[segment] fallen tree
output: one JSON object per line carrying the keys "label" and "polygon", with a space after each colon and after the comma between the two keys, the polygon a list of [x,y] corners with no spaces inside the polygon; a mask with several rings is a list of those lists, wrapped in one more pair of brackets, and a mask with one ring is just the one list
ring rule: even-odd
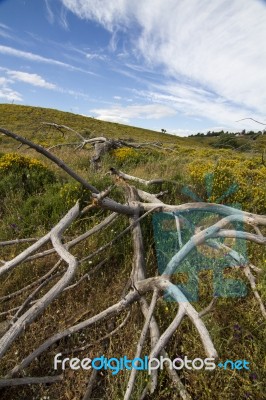
{"label": "fallen tree", "polygon": [[[182,263],[193,250],[204,244],[213,248],[225,247],[217,238],[237,238],[262,245],[266,245],[266,238],[262,232],[266,224],[266,216],[258,215],[220,204],[199,202],[182,204],[167,204],[160,199],[165,193],[151,194],[134,186],[130,183],[152,186],[163,183],[162,178],[147,181],[111,168],[110,174],[115,177],[114,186],[119,178],[123,183],[125,202],[121,203],[111,197],[112,187],[101,191],[81,177],[52,152],[12,132],[1,128],[0,132],[13,139],[32,148],[56,164],[85,188],[91,194],[91,204],[82,209],[78,201],[61,220],[44,237],[20,239],[31,244],[24,251],[7,261],[1,260],[0,275],[6,280],[11,272],[16,270],[21,264],[56,254],[58,259],[50,271],[29,285],[22,286],[20,290],[2,297],[0,301],[7,301],[23,292],[30,292],[25,300],[14,309],[5,312],[12,315],[0,340],[0,357],[4,356],[18,338],[25,334],[28,328],[45,310],[53,302],[65,291],[77,286],[91,275],[97,273],[106,260],[104,254],[105,250],[116,243],[123,235],[130,234],[133,242],[132,267],[123,294],[117,294],[117,301],[102,311],[49,337],[22,360],[15,364],[0,382],[0,387],[28,384],[55,382],[62,380],[62,376],[27,378],[17,377],[27,373],[26,369],[30,364],[62,339],[121,314],[137,303],[144,318],[144,323],[135,351],[135,358],[141,357],[149,333],[150,338],[149,353],[150,359],[160,356],[167,357],[167,346],[173,335],[178,329],[183,319],[188,318],[196,330],[207,358],[217,359],[218,352],[204,321],[204,316],[211,312],[217,300],[215,297],[205,309],[197,311],[183,291],[172,282],[172,277]],[[180,223],[186,223],[186,213],[202,210],[220,214],[219,221],[195,231],[192,237],[185,243],[180,243],[179,249],[168,262],[160,276],[149,276],[146,271],[146,255],[141,222],[149,215],[160,212],[175,215],[178,237],[180,238]],[[108,242],[83,258],[77,258],[70,250],[94,234],[99,234],[121,216],[128,219],[128,226]],[[68,227],[89,211],[96,207],[110,211],[109,215],[91,229],[68,241],[64,241],[64,234]],[[249,282],[262,314],[266,318],[265,308],[256,286],[254,273],[259,273],[260,269],[254,266],[242,255],[227,246],[226,251],[230,255],[231,262],[230,266],[243,271]],[[178,312],[166,329],[162,330],[155,316],[156,305],[165,292],[178,304]],[[77,134],[80,140],[77,146],[83,146],[88,143],[95,145],[94,161],[98,163],[102,150],[114,146],[125,145],[124,141],[114,142],[108,141],[104,138],[84,139],[83,135]],[[75,275],[79,266],[102,253],[102,261],[75,282]],[[168,374],[183,400],[191,398],[175,370],[168,368]],[[147,393],[154,393],[158,384],[158,370],[154,369],[140,396],[143,400]],[[132,369],[123,399],[131,399],[135,387],[137,371]],[[90,377],[84,399],[90,398],[98,375],[94,371]],[[128,317],[124,318],[123,322],[109,330],[108,334],[98,339],[100,342],[108,339],[124,326]],[[232,230],[232,222],[243,222],[243,230]],[[81,348],[69,349],[73,352],[82,351],[96,343],[87,343]],[[14,240],[0,242],[0,247],[11,246],[18,241]],[[55,129],[69,129],[69,127],[54,125]],[[49,249],[40,250],[44,246],[49,244]],[[42,291],[46,292],[35,299]],[[51,288],[45,290],[49,283]],[[125,143],[136,147],[136,144]]]}
{"label": "fallen tree", "polygon": [[84,148],[88,146],[92,146],[94,150],[90,160],[92,170],[97,171],[100,169],[101,165],[102,157],[113,150],[124,147],[133,148],[133,149],[150,148],[166,149],[170,151],[175,151],[174,149],[167,147],[167,148],[162,145],[162,143],[154,142],[148,142],[140,143],[134,142],[134,140],[130,138],[126,139],[111,139],[104,136],[97,137],[93,137],[91,133],[89,138],[87,138],[79,132],[65,125],[61,125],[47,122],[43,122],[40,126],[40,130],[44,127],[48,127],[50,129],[54,129],[64,135],[67,131],[77,136],[78,141],[74,142],[64,143],[54,145],[48,148],[49,151],[59,147],[67,146],[74,147],[74,151]]}

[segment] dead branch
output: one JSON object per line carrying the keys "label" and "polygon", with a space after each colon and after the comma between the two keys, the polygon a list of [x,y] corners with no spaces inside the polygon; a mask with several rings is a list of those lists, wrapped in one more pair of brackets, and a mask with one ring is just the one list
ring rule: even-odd
{"label": "dead branch", "polygon": [[9,326],[13,325],[17,320],[18,318],[22,313],[27,306],[38,293],[53,279],[61,275],[61,272],[57,272],[57,273],[49,277],[40,284],[27,298],[22,304],[19,308],[18,310],[11,320],[9,324]]}
{"label": "dead branch", "polygon": [[55,343],[66,336],[70,335],[90,326],[107,318],[115,315],[119,313],[123,310],[131,305],[135,301],[139,298],[139,293],[136,291],[132,291],[117,303],[111,306],[105,310],[92,317],[87,320],[83,321],[78,324],[68,328],[63,331],[58,333],[54,335],[48,339],[40,346],[36,349],[20,363],[20,364],[13,368],[11,372],[6,376],[9,377],[14,376],[20,371],[25,368],[37,357],[45,351]]}
{"label": "dead branch", "polygon": [[99,193],[99,191],[85,180],[77,174],[61,160],[43,147],[39,145],[34,143],[27,139],[22,137],[19,135],[2,128],[0,128],[0,132],[1,132],[10,137],[22,143],[27,145],[35,150],[49,159],[54,163],[57,165],[78,182],[80,183],[86,188],[93,193]]}
{"label": "dead branch", "polygon": [[[65,248],[69,250],[70,249],[79,243],[102,230],[103,229],[110,225],[115,221],[119,214],[117,213],[112,213],[101,222],[100,223],[96,225],[88,231],[80,235],[74,239],[73,239],[65,244]],[[53,248],[29,257],[27,257],[27,261],[29,261],[46,256],[52,254],[56,252],[54,248]]]}
{"label": "dead branch", "polygon": [[245,120],[251,120],[259,124],[266,126],[266,123],[261,122],[254,119],[250,117],[246,118],[244,118],[237,121],[235,122],[239,122]]}
{"label": "dead branch", "polygon": [[64,136],[64,130],[67,130],[73,133],[77,136],[82,140],[84,140],[84,138],[80,133],[73,129],[65,125],[59,125],[55,123],[43,122],[41,122],[41,125],[44,126],[52,127],[56,129],[62,133]]}
{"label": "dead branch", "polygon": [[82,400],[88,400],[92,397],[91,396],[95,382],[99,373],[99,371],[95,369],[94,368],[89,379],[88,385],[87,386],[86,391],[84,395]]}
{"label": "dead branch", "polygon": [[113,150],[118,148],[125,147],[139,149],[144,147],[157,148],[161,150],[166,150],[176,152],[176,150],[169,147],[163,147],[162,143],[154,142],[135,143],[130,140],[120,139],[111,139],[101,136],[87,139],[77,131],[65,125],[59,125],[55,123],[43,122],[42,121],[41,126],[47,126],[51,128],[54,128],[60,132],[64,135],[65,130],[77,135],[81,142],[74,142],[58,144],[50,147],[49,150],[64,146],[75,146],[75,150],[82,149],[87,145],[92,145],[94,148],[94,153],[90,160],[93,171],[98,171],[101,165],[101,161],[103,156]]}
{"label": "dead branch", "polygon": [[253,293],[259,304],[261,312],[264,318],[266,318],[266,310],[261,298],[257,290],[256,285],[256,281],[254,276],[251,271],[249,266],[248,265],[244,267],[244,272],[250,283]]}
{"label": "dead branch", "polygon": [[71,290],[76,287],[83,281],[86,279],[88,279],[89,280],[91,275],[98,271],[107,261],[107,259],[104,259],[93,268],[87,273],[82,276],[77,282],[71,285],[66,287],[63,291],[64,292],[70,290]]}
{"label": "dead branch", "polygon": [[0,379],[0,388],[7,387],[17,386],[21,385],[40,384],[49,384],[59,382],[63,380],[63,376],[62,374],[57,376],[37,377],[18,378],[8,379]]}
{"label": "dead branch", "polygon": [[[156,304],[156,303],[158,296],[158,289],[155,289],[153,295],[152,299],[146,319],[141,333],[134,358],[138,358],[142,355],[141,354],[146,337],[149,327],[150,323]],[[131,372],[127,387],[126,392],[124,396],[124,400],[129,400],[131,396],[133,389],[137,372],[137,370],[132,368]]]}
{"label": "dead branch", "polygon": [[132,181],[140,183],[145,185],[146,186],[152,185],[155,184],[161,184],[166,182],[170,183],[177,184],[179,185],[180,183],[176,181],[167,180],[163,179],[159,179],[147,180],[133,176],[126,174],[121,171],[116,170],[115,168],[111,167],[110,170],[110,174],[113,175],[114,175],[126,181]]}
{"label": "dead branch", "polygon": [[162,205],[160,202],[154,203],[146,203],[138,202],[144,212],[156,206],[157,211],[162,212],[170,212],[175,213],[187,211],[194,211],[199,210],[212,212],[221,215],[228,215],[226,216],[235,215],[253,218],[253,223],[251,220],[249,224],[253,226],[256,225],[266,225],[266,216],[262,215],[259,215],[252,213],[244,211],[228,206],[220,204],[214,203],[207,203],[201,202],[187,203],[179,205],[172,205],[166,204]]}
{"label": "dead branch", "polygon": [[199,313],[199,317],[201,318],[206,315],[212,311],[216,304],[218,299],[215,296],[211,301],[209,305],[204,309],[200,312]]}
{"label": "dead branch", "polygon": [[35,242],[39,239],[35,238],[26,238],[24,239],[17,239],[6,241],[4,241],[0,242],[0,246],[7,246],[15,244],[27,243],[31,242]]}
{"label": "dead branch", "polygon": [[0,271],[0,276],[6,272],[7,272],[14,268],[28,258],[28,257],[42,246],[48,242],[50,238],[50,233],[49,233],[44,236],[44,237],[40,239],[31,246],[19,254],[9,262],[5,262],[3,266],[1,266]]}
{"label": "dead branch", "polygon": [[80,260],[80,263],[82,263],[94,257],[106,249],[111,246],[123,236],[131,230],[135,225],[136,224],[143,219],[149,214],[156,210],[153,207],[152,209],[143,214],[142,216],[135,220],[126,228],[121,232],[113,239],[109,242],[103,246],[99,248],[94,252],[88,256],[87,256]]}
{"label": "dead branch", "polygon": [[77,146],[76,149],[77,149],[80,144],[79,142],[71,142],[69,143],[63,143],[51,146],[52,147],[47,148],[48,151],[49,149],[49,151],[54,149],[57,148],[65,147],[69,146],[73,147],[71,146]]}
{"label": "dead branch", "polygon": [[76,204],[59,223],[56,227],[52,229],[50,237],[54,247],[61,258],[68,263],[69,267],[61,279],[33,306],[17,320],[0,340],[0,357],[4,355],[15,339],[22,333],[26,326],[33,322],[40,313],[58,296],[74,277],[78,263],[75,257],[70,254],[65,248],[61,242],[61,236],[64,231],[79,214],[79,205],[77,202]]}
{"label": "dead branch", "polygon": [[53,273],[61,263],[61,260],[59,260],[59,262],[55,264],[53,268],[48,271],[47,274],[44,275],[40,278],[30,284],[15,292],[9,294],[0,298],[0,301],[6,301],[18,296],[23,293],[23,292],[28,290],[40,283],[41,283]]}

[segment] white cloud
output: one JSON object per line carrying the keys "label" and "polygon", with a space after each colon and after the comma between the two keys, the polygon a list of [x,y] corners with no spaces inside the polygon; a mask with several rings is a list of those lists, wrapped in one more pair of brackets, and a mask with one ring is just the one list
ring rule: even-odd
{"label": "white cloud", "polygon": [[106,56],[104,55],[99,54],[95,53],[86,53],[86,58],[90,60],[93,60],[94,59],[103,61],[106,60]]}
{"label": "white cloud", "polygon": [[29,52],[25,52],[11,47],[0,45],[0,54],[5,54],[17,57],[26,59],[31,61],[40,62],[48,64],[55,65],[66,68],[70,70],[73,70],[82,72],[95,75],[95,74],[91,72],[78,67],[53,59],[48,58]]}
{"label": "white cloud", "polygon": [[1,29],[1,25],[0,28],[0,36],[6,38],[12,38],[12,36],[8,34],[5,30]]}
{"label": "white cloud", "polygon": [[7,30],[11,30],[10,27],[5,24],[1,23],[0,24],[0,28]]}
{"label": "white cloud", "polygon": [[45,4],[46,8],[48,21],[52,24],[54,21],[54,14],[50,5],[50,0],[45,0]]}
{"label": "white cloud", "polygon": [[16,91],[9,87],[8,86],[9,82],[10,84],[10,80],[4,77],[0,77],[0,99],[2,99],[5,101],[22,101],[22,97],[20,93]]}
{"label": "white cloud", "polygon": [[136,0],[131,1],[123,0],[110,1],[108,0],[61,0],[65,7],[71,11],[76,14],[81,18],[86,19],[95,19],[102,24],[108,29],[115,32],[115,25],[122,24],[125,20],[129,22],[128,17],[129,19],[128,13],[131,8],[131,4],[137,3]]}
{"label": "white cloud", "polygon": [[12,30],[6,25],[2,23],[0,23],[0,36],[5,37],[3,38],[8,38],[8,39],[12,38],[12,37],[9,32]]}
{"label": "white cloud", "polygon": [[203,117],[213,121],[224,127],[228,127],[228,129],[254,128],[254,123],[251,121],[245,121],[244,124],[237,121],[247,116],[256,116],[256,119],[261,120],[265,120],[263,113],[253,111],[249,108],[241,104],[233,103],[222,97],[186,84],[181,84],[177,85],[173,82],[168,82],[163,85],[152,85],[153,90],[141,91],[135,91],[139,97],[143,97],[149,101],[170,106],[175,109],[177,113],[185,115],[191,118],[198,119],[195,117]]}
{"label": "white cloud", "polygon": [[[74,99],[81,98],[87,100],[91,99],[87,94],[74,90],[66,88],[61,87],[52,83],[46,81],[44,78],[37,74],[33,73],[27,73],[22,71],[18,71],[7,69],[9,68],[0,67],[0,71],[4,72],[9,78],[4,77],[0,77],[0,86],[5,84],[5,90],[9,84],[9,86],[16,83],[18,81],[24,82],[31,85],[38,87],[58,91],[56,92],[67,94],[76,98]],[[10,87],[7,89],[12,91]],[[18,93],[14,91],[12,93]],[[18,101],[18,98],[14,99]]]}
{"label": "white cloud", "polygon": [[29,73],[18,71],[8,70],[7,73],[13,80],[20,81],[36,86],[44,88],[53,90],[56,89],[56,85],[48,82],[39,75],[38,75],[34,73]]}
{"label": "white cloud", "polygon": [[0,98],[7,101],[23,101],[22,96],[19,92],[15,91],[10,88],[0,88]]}
{"label": "white cloud", "polygon": [[139,105],[125,106],[115,105],[110,108],[100,109],[94,109],[89,111],[95,114],[98,119],[108,121],[126,123],[133,119],[158,119],[169,116],[172,116],[176,114],[175,110],[169,106],[158,104],[149,104],[147,105]]}
{"label": "white cloud", "polygon": [[[147,67],[161,70],[167,79],[164,88],[160,88],[157,100],[164,104],[174,95],[175,108],[188,115],[200,116],[227,123],[233,123],[240,115],[258,117],[265,114],[266,94],[266,55],[265,51],[266,33],[266,4],[260,0],[244,2],[237,0],[188,0],[184,1],[168,0],[118,0],[114,2],[107,0],[60,0],[66,7],[81,18],[91,19],[96,21],[113,33],[122,30],[131,36],[131,54],[138,54],[145,62]],[[185,97],[182,101],[183,87],[180,82],[186,83]],[[171,87],[168,83],[171,78]]]}
{"label": "white cloud", "polygon": [[27,73],[22,71],[18,71],[7,69],[9,68],[0,67],[0,71],[6,74],[7,78],[5,77],[0,77],[0,86],[5,85],[6,89],[8,85],[14,84],[18,81],[24,82],[34,86],[51,90],[54,90],[60,93],[68,94],[76,99],[81,98],[87,100],[91,99],[88,95],[82,92],[66,88],[61,87],[52,83],[48,82],[41,76],[35,73]]}
{"label": "white cloud", "polygon": [[172,129],[166,132],[168,133],[179,136],[184,137],[190,136],[190,135],[198,133],[199,132],[195,130],[185,129],[177,128],[179,129]]}
{"label": "white cloud", "polygon": [[0,86],[6,85],[8,81],[8,79],[4,77],[0,77]]}
{"label": "white cloud", "polygon": [[60,17],[59,21],[62,27],[66,30],[68,30],[69,29],[68,24],[67,17],[67,13],[65,8],[62,8],[60,13]]}
{"label": "white cloud", "polygon": [[90,98],[87,94],[77,91],[69,89],[61,88],[57,87],[59,88],[57,88],[59,92],[69,94],[67,95],[73,96],[77,99],[78,98],[82,98],[86,100],[89,100]]}

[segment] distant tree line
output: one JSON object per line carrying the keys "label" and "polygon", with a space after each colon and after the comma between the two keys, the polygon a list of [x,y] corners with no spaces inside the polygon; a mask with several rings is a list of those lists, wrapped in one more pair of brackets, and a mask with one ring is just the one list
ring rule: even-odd
{"label": "distant tree line", "polygon": [[203,136],[212,137],[217,137],[222,135],[240,136],[244,136],[261,135],[266,134],[265,130],[256,132],[252,131],[246,131],[245,129],[240,132],[230,132],[222,130],[220,131],[208,131],[207,133],[203,133],[199,132],[196,134],[192,134],[188,136],[193,137],[205,137]]}

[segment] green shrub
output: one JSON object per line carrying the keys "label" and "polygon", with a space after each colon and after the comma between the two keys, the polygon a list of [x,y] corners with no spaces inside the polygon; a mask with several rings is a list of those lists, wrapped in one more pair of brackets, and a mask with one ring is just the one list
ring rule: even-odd
{"label": "green shrub", "polygon": [[242,151],[247,151],[251,149],[250,143],[244,142],[236,138],[234,134],[222,134],[216,142],[211,143],[211,146],[215,148],[226,149],[239,149]]}
{"label": "green shrub", "polygon": [[45,191],[45,186],[56,181],[55,174],[39,161],[35,159],[27,157],[14,153],[8,153],[0,157],[0,198],[4,198],[11,191],[22,191],[24,198],[35,193],[39,193]]}

